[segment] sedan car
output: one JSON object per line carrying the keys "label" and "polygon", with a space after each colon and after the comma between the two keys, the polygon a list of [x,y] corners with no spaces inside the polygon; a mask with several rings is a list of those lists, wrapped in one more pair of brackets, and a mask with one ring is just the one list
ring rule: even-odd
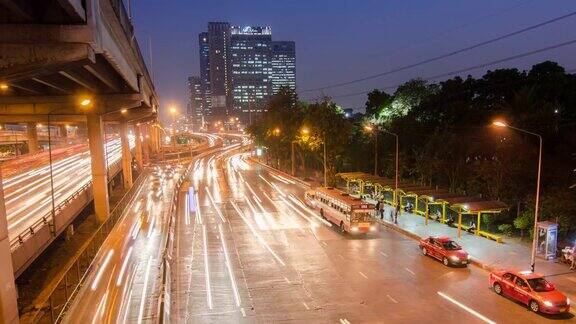
{"label": "sedan car", "polygon": [[527,271],[518,272],[514,271],[498,270],[490,273],[489,278],[490,285],[497,294],[504,295],[509,297],[528,306],[534,312],[540,312],[548,314],[556,314],[569,312],[570,308],[570,299],[556,289],[554,285],[546,280],[542,275]]}
{"label": "sedan car", "polygon": [[461,246],[451,239],[447,237],[430,237],[421,240],[419,244],[420,249],[424,255],[428,255],[442,261],[443,264],[447,266],[454,265],[459,265],[466,266],[470,261],[470,256],[466,251],[462,250]]}

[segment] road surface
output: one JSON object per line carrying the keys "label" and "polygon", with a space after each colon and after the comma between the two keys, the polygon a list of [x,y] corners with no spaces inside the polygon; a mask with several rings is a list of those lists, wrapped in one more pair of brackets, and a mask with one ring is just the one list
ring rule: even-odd
{"label": "road surface", "polygon": [[[184,203],[189,197],[185,191],[180,192],[174,251],[175,259],[171,275],[170,318],[173,323],[264,323],[277,322],[334,323],[540,323],[555,319],[559,322],[574,322],[572,314],[559,319],[532,313],[525,307],[492,292],[488,285],[487,272],[474,267],[464,268],[450,268],[420,253],[416,242],[396,232],[381,228],[377,234],[365,237],[353,237],[341,234],[332,226],[326,224],[315,214],[301,203],[305,187],[248,161],[244,156],[218,153],[199,162],[194,168],[192,184],[198,197]],[[189,206],[190,212],[186,212],[185,203]]]}

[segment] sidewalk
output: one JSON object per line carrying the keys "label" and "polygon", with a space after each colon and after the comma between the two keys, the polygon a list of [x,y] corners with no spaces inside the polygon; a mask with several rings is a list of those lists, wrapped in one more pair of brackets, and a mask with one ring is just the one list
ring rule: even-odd
{"label": "sidewalk", "polygon": [[[415,239],[431,236],[447,236],[457,241],[472,257],[472,264],[487,270],[503,268],[512,268],[518,270],[530,270],[531,244],[512,238],[506,238],[502,244],[494,241],[468,233],[463,230],[461,239],[457,239],[457,229],[430,219],[425,226],[425,218],[419,215],[403,212],[398,216],[398,225],[394,224],[390,218],[393,207],[385,205],[384,220],[376,219],[386,227],[391,228]],[[537,258],[535,268],[537,272],[546,276],[557,285],[560,290],[571,297],[576,296],[576,272],[569,270],[569,265]]]}

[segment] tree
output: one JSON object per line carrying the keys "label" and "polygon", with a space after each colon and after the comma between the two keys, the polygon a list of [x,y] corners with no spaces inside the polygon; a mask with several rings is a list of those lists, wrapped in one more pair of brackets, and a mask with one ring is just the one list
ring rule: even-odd
{"label": "tree", "polygon": [[377,89],[373,89],[368,95],[367,101],[365,103],[365,115],[370,117],[375,115],[383,109],[383,107],[388,106],[392,100],[392,96],[385,92]]}
{"label": "tree", "polygon": [[521,231],[521,237],[524,238],[524,231],[533,227],[534,217],[534,215],[533,210],[525,210],[524,212],[520,214],[521,215],[516,218],[515,218],[513,222],[515,227]]}

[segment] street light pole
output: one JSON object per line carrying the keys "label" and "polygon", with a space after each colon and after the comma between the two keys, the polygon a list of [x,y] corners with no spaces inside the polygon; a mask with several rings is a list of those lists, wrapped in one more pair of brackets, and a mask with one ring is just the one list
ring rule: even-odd
{"label": "street light pole", "polygon": [[378,127],[375,127],[374,132],[374,176],[378,176]]}
{"label": "street light pole", "polygon": [[323,157],[324,175],[324,187],[327,187],[327,163],[326,142],[326,138],[324,134],[323,138],[322,143],[323,141]]}
{"label": "street light pole", "polygon": [[382,129],[382,131],[395,137],[395,187],[393,200],[395,205],[399,203],[397,200],[398,183],[399,177],[399,138],[397,134],[389,131],[385,129]]}
{"label": "street light pole", "polygon": [[532,132],[512,126],[500,121],[496,121],[492,124],[499,127],[505,127],[527,134],[532,135],[537,137],[539,141],[539,153],[538,160],[537,179],[535,201],[534,221],[533,236],[532,248],[531,259],[531,271],[534,272],[535,270],[535,261],[537,246],[537,238],[538,233],[537,228],[539,209],[539,201],[540,191],[541,175],[542,153],[543,143],[542,136],[536,133]]}

